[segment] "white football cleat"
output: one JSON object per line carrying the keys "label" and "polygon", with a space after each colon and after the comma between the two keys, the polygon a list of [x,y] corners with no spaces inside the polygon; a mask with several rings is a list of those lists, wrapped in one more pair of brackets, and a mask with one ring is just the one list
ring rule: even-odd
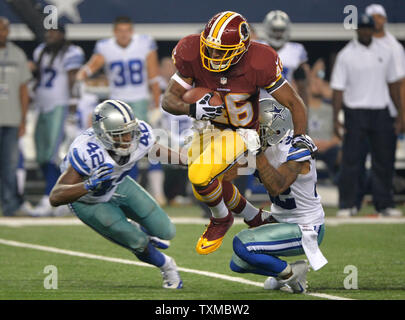
{"label": "white football cleat", "polygon": [[357,215],[358,211],[356,207],[352,207],[352,208],[339,209],[336,214],[336,217],[343,218],[345,218]]}
{"label": "white football cleat", "polygon": [[47,196],[43,196],[37,205],[32,209],[27,211],[28,215],[29,215],[33,217],[43,217],[52,216],[53,214],[54,207],[52,207],[49,201],[49,197]]}
{"label": "white football cleat", "polygon": [[276,281],[278,281],[278,285],[280,285],[280,288],[289,285],[287,286],[291,288],[294,294],[295,293],[305,293],[307,288],[307,286],[306,275],[309,270],[309,268],[308,264],[306,260],[299,260],[295,262],[290,264],[291,265],[292,275],[287,279],[280,279]]}
{"label": "white football cleat", "polygon": [[380,216],[387,217],[401,217],[402,215],[402,211],[396,208],[389,207],[382,210],[378,213]]}
{"label": "white football cleat", "polygon": [[166,260],[163,266],[161,267],[160,267],[163,278],[163,288],[170,289],[179,289],[183,288],[183,283],[178,272],[176,263],[175,263],[174,259],[166,255],[165,256]]}
{"label": "white football cleat", "polygon": [[276,290],[280,289],[282,285],[280,283],[276,278],[272,277],[268,277],[265,281],[263,285],[265,290]]}

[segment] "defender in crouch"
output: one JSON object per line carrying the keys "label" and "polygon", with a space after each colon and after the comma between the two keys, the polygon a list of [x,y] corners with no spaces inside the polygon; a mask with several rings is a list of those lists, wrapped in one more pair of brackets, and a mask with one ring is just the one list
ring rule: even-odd
{"label": "defender in crouch", "polygon": [[[161,269],[163,277],[163,288],[178,289],[183,286],[175,261],[170,257],[160,252],[154,245],[157,237],[161,239],[170,240],[175,236],[175,227],[167,215],[150,195],[128,175],[130,171],[137,161],[146,155],[155,143],[155,139],[150,126],[146,122],[138,120],[134,115],[131,108],[125,103],[118,100],[106,100],[95,108],[92,118],[92,127],[77,137],[69,148],[69,152],[61,166],[63,173],[58,180],[50,195],[50,201],[53,206],[67,204],[79,219],[106,238],[134,253],[139,260],[153,265]],[[179,155],[162,146],[158,145],[158,153],[167,152],[168,159]]]}

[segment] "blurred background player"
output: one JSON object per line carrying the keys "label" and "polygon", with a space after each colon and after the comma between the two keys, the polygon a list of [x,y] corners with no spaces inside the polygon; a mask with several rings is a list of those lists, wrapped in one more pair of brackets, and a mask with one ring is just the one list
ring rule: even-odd
{"label": "blurred background player", "polygon": [[[189,202],[187,198],[187,191],[189,184],[187,177],[187,168],[168,165],[163,166],[165,176],[164,181],[164,190],[167,201],[169,205],[180,205]],[[162,115],[161,118],[161,128],[165,130],[169,136],[169,145],[173,148],[184,148],[186,141],[186,135],[189,134],[193,123],[192,119],[186,115],[174,115],[167,112],[160,107]],[[171,78],[176,72],[176,68],[171,57],[163,57],[160,62],[161,88],[163,93],[166,89]]]}
{"label": "blurred background player", "polygon": [[[150,239],[148,235],[168,240],[172,239],[175,235],[175,227],[167,215],[150,195],[128,175],[132,167],[140,158],[144,157],[155,144],[156,140],[151,127],[145,122],[137,119],[132,112],[131,107],[122,101],[114,100],[105,100],[94,109],[92,120],[92,127],[77,137],[70,147],[68,153],[61,166],[63,173],[52,191],[50,199],[54,206],[68,204],[73,212],[87,225],[106,238],[123,247],[128,249],[142,261],[160,268],[163,278],[163,287],[170,289],[180,289],[183,285],[174,260],[156,249]],[[166,152],[170,163],[173,153],[169,149],[159,146],[160,153]],[[142,228],[137,227],[139,222]]]}
{"label": "blurred background player", "polygon": [[51,29],[46,31],[45,36],[45,43],[40,44],[35,50],[33,56],[34,68],[34,72],[36,79],[36,84],[34,90],[34,102],[35,107],[38,112],[38,116],[34,134],[36,159],[41,169],[46,182],[45,193],[37,205],[28,213],[33,216],[43,216],[52,215],[53,209],[49,202],[49,194],[60,174],[58,164],[59,160],[58,155],[59,148],[64,139],[64,131],[65,121],[70,111],[73,115],[76,111],[77,98],[73,91],[77,72],[84,63],[84,52],[79,46],[71,44],[65,37],[65,27],[59,24],[57,29]]}
{"label": "blurred background player", "polygon": [[290,41],[291,23],[289,16],[284,12],[280,10],[275,10],[268,12],[263,21],[263,27],[265,34],[264,42],[270,45],[274,49],[276,50],[282,62],[283,67],[282,76],[297,88],[298,93],[307,106],[308,100],[308,81],[309,67],[307,63],[307,52],[302,44]]}
{"label": "blurred background player", "polygon": [[[293,263],[289,263],[279,258],[281,256],[295,256],[305,254],[314,270],[318,270],[328,262],[318,248],[324,236],[324,213],[319,196],[316,191],[317,174],[315,161],[308,150],[301,150],[292,146],[293,128],[290,111],[272,99],[260,99],[260,140],[256,146],[252,145],[249,149],[256,157],[256,175],[267,189],[272,203],[271,208],[271,223],[241,231],[233,239],[233,255],[229,266],[233,271],[241,273],[251,273],[268,276],[264,284],[264,289],[288,289],[294,293],[304,293],[307,287],[306,276],[308,266],[306,260],[299,260]],[[258,136],[256,131],[250,130],[250,134]]]}
{"label": "blurred background player", "polygon": [[[157,50],[157,45],[154,39],[147,35],[134,33],[134,28],[132,18],[125,16],[120,16],[115,19],[113,27],[114,37],[97,41],[93,54],[90,59],[78,73],[77,79],[81,81],[91,76],[103,67],[108,79],[111,99],[119,99],[124,101],[130,105],[136,117],[139,119],[153,123],[158,116],[159,112],[160,99],[161,91],[159,85],[159,64]],[[164,175],[160,165],[149,165],[148,178],[148,182],[152,193],[161,204],[165,203],[163,191],[163,183]],[[131,177],[136,178],[138,174],[137,167],[134,167]]]}
{"label": "blurred background player", "polygon": [[[197,120],[209,120],[212,125],[201,131],[195,133],[188,152],[188,177],[192,184],[195,197],[209,206],[212,214],[209,224],[196,244],[196,251],[200,254],[208,254],[218,249],[227,231],[233,223],[233,215],[224,200],[223,193],[233,184],[222,185],[223,174],[233,166],[246,150],[247,141],[245,135],[247,128],[258,129],[258,104],[259,96],[257,88],[263,88],[291,110],[296,134],[293,139],[293,145],[300,144],[302,149],[309,150],[313,148],[307,142],[304,136],[307,122],[305,105],[296,92],[282,76],[282,64],[276,52],[269,46],[255,42],[250,42],[250,32],[248,23],[242,15],[231,11],[224,11],[215,15],[209,20],[201,34],[190,35],[180,40],[173,51],[173,58],[178,71],[171,79],[163,98],[162,106],[167,112],[178,115],[185,114]],[[226,104],[214,107],[208,103],[213,93],[208,93],[193,104],[185,103],[182,99],[184,93],[194,86],[207,87],[220,93]],[[250,214],[248,220],[253,221],[255,216]]]}
{"label": "blurred background player", "polygon": [[8,19],[0,16],[0,115],[0,198],[2,213],[5,216],[11,216],[16,215],[22,205],[21,189],[17,189],[17,166],[20,162],[19,138],[25,134],[26,128],[26,117],[28,109],[29,99],[27,84],[31,77],[26,56],[23,50],[10,41],[8,39],[10,28],[10,23]]}

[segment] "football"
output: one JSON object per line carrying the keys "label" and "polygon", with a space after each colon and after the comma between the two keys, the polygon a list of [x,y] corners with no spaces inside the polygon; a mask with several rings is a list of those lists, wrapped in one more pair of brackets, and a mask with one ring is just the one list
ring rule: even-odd
{"label": "football", "polygon": [[205,94],[210,92],[214,93],[214,96],[209,100],[210,105],[215,106],[223,104],[223,101],[220,94],[217,92],[211,89],[202,87],[196,87],[185,92],[183,96],[183,101],[190,104],[195,102],[202,98]]}

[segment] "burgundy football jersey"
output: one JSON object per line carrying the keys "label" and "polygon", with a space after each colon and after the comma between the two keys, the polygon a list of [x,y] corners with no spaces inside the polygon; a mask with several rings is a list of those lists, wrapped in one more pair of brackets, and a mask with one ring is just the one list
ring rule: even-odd
{"label": "burgundy football jersey", "polygon": [[265,88],[270,92],[284,81],[281,76],[282,66],[281,62],[276,52],[269,46],[254,42],[251,43],[248,49],[244,54],[239,62],[223,72],[210,72],[202,66],[200,54],[200,35],[195,34],[186,37],[179,41],[173,52],[173,59],[177,69],[183,77],[193,79],[195,87],[206,87],[219,92],[224,100],[226,107],[220,116],[210,121],[220,127],[226,126],[234,129],[239,127],[252,128],[258,129],[259,103],[259,96],[260,88]]}

